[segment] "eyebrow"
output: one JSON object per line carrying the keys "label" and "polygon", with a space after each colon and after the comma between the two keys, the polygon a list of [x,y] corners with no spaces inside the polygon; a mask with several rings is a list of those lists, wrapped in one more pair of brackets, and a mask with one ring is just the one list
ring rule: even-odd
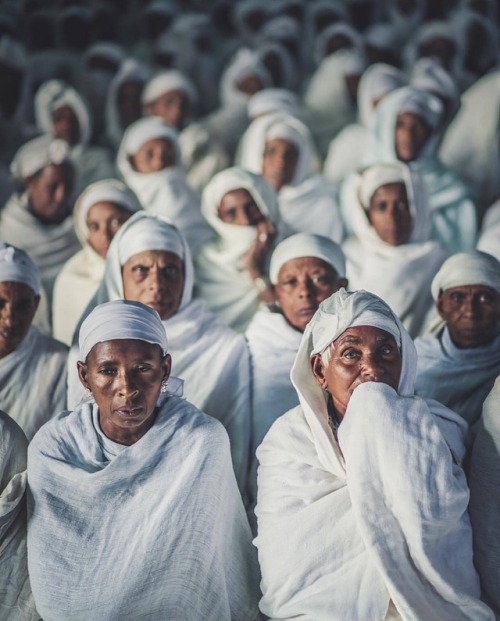
{"label": "eyebrow", "polygon": [[[344,338],[340,337],[337,344],[341,345],[345,343],[354,344],[359,344],[363,342],[361,338],[354,336],[350,335],[346,335]],[[395,337],[389,334],[385,335],[380,335],[376,337],[376,342],[381,343],[385,342]]]}

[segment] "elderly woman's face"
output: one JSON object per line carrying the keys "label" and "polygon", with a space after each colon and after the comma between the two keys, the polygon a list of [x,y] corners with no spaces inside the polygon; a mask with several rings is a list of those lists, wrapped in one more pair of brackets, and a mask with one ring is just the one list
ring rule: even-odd
{"label": "elderly woman's face", "polygon": [[120,444],[131,445],[143,436],[153,424],[156,416],[156,403],[160,392],[161,382],[170,376],[171,360],[168,354],[164,357],[158,345],[134,339],[104,341],[96,344],[89,353],[85,363],[78,362],[78,369],[80,380],[85,387],[90,389],[99,409],[99,421],[102,430],[107,437]]}
{"label": "elderly woman's face", "polygon": [[138,149],[134,155],[130,156],[130,160],[133,167],[137,172],[144,174],[154,173],[176,165],[176,152],[173,144],[168,139],[162,138],[156,138],[147,141]]}
{"label": "elderly woman's face", "polygon": [[140,252],[128,259],[122,269],[122,276],[124,292],[124,299],[141,302],[157,311],[163,321],[177,313],[181,301],[184,287],[184,265],[180,257],[173,253],[164,251],[152,251]]}
{"label": "elderly woman's face", "polygon": [[328,363],[324,364],[321,358],[321,354],[317,354],[311,358],[312,371],[318,384],[331,394],[335,410],[340,418],[344,416],[351,396],[356,387],[365,382],[378,382],[387,384],[397,391],[401,373],[402,363],[401,356],[394,337],[382,329],[370,326],[360,326],[349,328],[331,344],[331,356]]}
{"label": "elderly woman's face", "polygon": [[106,258],[110,243],[116,233],[126,220],[131,216],[131,212],[115,203],[108,201],[103,201],[93,204],[87,213],[86,224],[89,230],[87,238],[88,243],[101,257]]}
{"label": "elderly woman's face", "polygon": [[47,166],[38,173],[26,180],[26,186],[29,197],[29,206],[31,211],[39,221],[45,224],[59,224],[68,216],[71,210],[70,200],[73,189],[74,173],[70,165],[65,164]]}
{"label": "elderly woman's face", "polygon": [[368,220],[382,241],[393,246],[397,246],[407,243],[410,237],[412,228],[412,222],[405,185],[401,183],[391,183],[379,187],[372,196],[367,214]]}
{"label": "elderly woman's face", "polygon": [[319,258],[311,257],[302,257],[287,261],[281,268],[278,275],[278,281],[274,288],[277,302],[288,323],[298,331],[303,332],[306,326],[318,308],[320,303],[342,287],[347,285],[346,279],[340,278],[332,266]]}
{"label": "elderly woman's face", "polygon": [[53,129],[55,137],[65,140],[69,145],[75,145],[79,143],[80,139],[80,127],[78,119],[73,109],[68,106],[62,106],[52,111],[52,117]]}
{"label": "elderly woman's face", "polygon": [[430,136],[432,131],[430,127],[422,117],[412,112],[399,113],[397,117],[395,133],[395,148],[398,159],[404,162],[411,162],[418,158],[422,150]]}
{"label": "elderly woman's face", "polygon": [[189,99],[185,92],[178,90],[171,90],[161,95],[146,106],[147,114],[160,117],[168,124],[178,130],[183,129],[190,111],[190,104]]}
{"label": "elderly woman's face", "polygon": [[276,138],[267,141],[265,145],[262,164],[262,175],[271,185],[278,192],[283,186],[291,183],[295,174],[299,156],[299,151],[296,145],[288,140],[280,138]]}
{"label": "elderly woman's face", "polygon": [[15,350],[26,336],[32,322],[39,303],[40,296],[36,295],[32,289],[27,285],[23,283],[5,281],[0,283],[0,358],[2,358]]}
{"label": "elderly woman's face", "polygon": [[219,217],[223,222],[240,226],[255,226],[265,218],[250,193],[244,189],[238,189],[226,193],[221,200],[218,212]]}

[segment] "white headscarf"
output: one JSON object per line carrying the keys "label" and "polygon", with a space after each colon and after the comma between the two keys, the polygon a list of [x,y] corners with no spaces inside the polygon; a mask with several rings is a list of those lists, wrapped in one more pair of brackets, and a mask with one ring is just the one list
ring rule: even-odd
{"label": "white headscarf", "polygon": [[345,259],[340,246],[330,239],[322,236],[305,233],[299,233],[289,237],[277,245],[272,255],[271,259],[269,273],[271,284],[277,284],[280,270],[288,261],[299,258],[308,257],[312,257],[320,259],[331,265],[339,277],[345,277]]}
{"label": "white headscarf", "polygon": [[151,103],[162,95],[171,91],[180,91],[186,94],[192,107],[196,106],[198,99],[198,95],[195,87],[192,81],[182,72],[175,69],[164,71],[157,74],[149,80],[144,89],[142,95],[142,103],[145,104]]}
{"label": "white headscarf", "polygon": [[342,35],[351,41],[351,46],[345,49],[349,49],[353,48],[357,50],[362,58],[364,54],[363,38],[360,33],[352,26],[344,22],[337,22],[339,23],[334,23],[323,30],[316,40],[314,56],[317,64],[320,64],[323,59],[328,55],[327,50],[327,45],[332,38],[338,35]]}
{"label": "white headscarf", "polygon": [[41,283],[39,271],[36,265],[25,251],[4,242],[0,242],[0,282],[13,282],[22,283],[30,287],[37,295],[40,293]]}
{"label": "white headscarf", "polygon": [[443,68],[439,61],[433,58],[426,57],[422,57],[415,62],[411,74],[410,81],[412,86],[419,90],[427,91],[449,102],[449,110],[446,111],[449,120],[456,113],[460,106],[460,92],[457,84],[450,73]]}
{"label": "white headscarf", "polygon": [[458,253],[448,258],[443,264],[441,268],[432,281],[431,289],[434,300],[438,299],[441,293],[450,288],[471,285],[481,285],[489,287],[500,292],[500,262],[493,256],[480,251],[465,252]]}
{"label": "white headscarf", "polygon": [[63,81],[54,79],[48,81],[41,85],[36,94],[34,103],[37,126],[44,132],[50,134],[54,134],[53,127],[52,114],[55,110],[65,106],[70,107],[73,111],[78,119],[80,131],[80,136],[79,143],[83,145],[87,145],[90,139],[92,132],[91,121],[87,106],[79,93],[72,87]]}
{"label": "white headscarf", "polygon": [[70,149],[68,144],[63,140],[54,138],[50,135],[43,135],[27,142],[19,149],[15,155],[10,168],[12,175],[21,180],[25,180],[50,165],[58,165],[70,161]]}
{"label": "white headscarf", "polygon": [[149,117],[139,119],[130,125],[125,132],[118,153],[117,162],[120,170],[124,175],[125,162],[131,168],[128,157],[133,155],[148,141],[154,139],[165,139],[169,141],[175,149],[176,155],[176,166],[180,163],[181,159],[177,132],[159,117]]}
{"label": "white headscarf", "polygon": [[96,344],[110,340],[127,339],[136,339],[160,346],[165,356],[169,347],[165,329],[157,312],[151,308],[139,302],[123,300],[114,300],[95,307],[82,323],[79,334],[80,361],[85,361],[90,351]]}
{"label": "white headscarf", "polygon": [[242,92],[238,89],[237,84],[246,78],[252,76],[258,76],[262,82],[264,88],[272,86],[272,81],[267,70],[259,58],[258,53],[247,48],[241,48],[237,52],[225,70],[221,78],[220,85],[220,98],[222,106],[242,105],[246,105],[250,96]]}
{"label": "white headscarf", "polygon": [[297,116],[299,109],[299,101],[297,95],[288,89],[280,88],[268,88],[260,91],[251,97],[248,103],[248,115],[251,120],[266,114],[279,113],[283,113],[288,115]]}
{"label": "white headscarf", "polygon": [[374,116],[375,112],[374,102],[379,100],[388,93],[407,84],[407,78],[403,72],[395,67],[384,63],[376,63],[369,66],[363,73],[359,82],[357,99],[358,107],[358,114],[360,121],[365,127],[369,126]]}

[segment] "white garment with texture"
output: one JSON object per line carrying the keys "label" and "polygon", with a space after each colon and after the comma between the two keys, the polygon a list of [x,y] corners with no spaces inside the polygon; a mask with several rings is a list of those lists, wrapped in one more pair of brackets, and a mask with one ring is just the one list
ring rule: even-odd
{"label": "white garment with texture", "polygon": [[494,256],[500,261],[500,199],[488,208],[488,209],[483,220],[482,228],[477,243],[477,249],[481,251],[486,252]]}
{"label": "white garment with texture", "polygon": [[28,529],[29,571],[37,608],[45,621],[88,621],[98,613],[100,621],[183,619],[187,621],[254,621],[258,595],[258,572],[252,548],[249,528],[231,467],[227,436],[221,425],[178,397],[170,396],[160,409],[152,428],[132,446],[119,445],[105,437],[99,426],[97,407],[86,404],[74,412],[64,412],[41,430],[30,445],[28,457],[28,478],[33,500]]}

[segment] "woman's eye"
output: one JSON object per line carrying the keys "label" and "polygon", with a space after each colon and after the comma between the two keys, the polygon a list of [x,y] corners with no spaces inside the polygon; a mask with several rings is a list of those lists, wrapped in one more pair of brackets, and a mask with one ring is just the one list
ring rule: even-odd
{"label": "woman's eye", "polygon": [[385,346],[381,348],[381,354],[385,356],[389,355],[393,353],[393,348],[389,346]]}
{"label": "woman's eye", "polygon": [[326,286],[330,285],[330,279],[325,275],[318,275],[313,278],[314,285],[315,284],[321,286]]}
{"label": "woman's eye", "polygon": [[359,358],[359,353],[357,350],[351,349],[349,349],[344,352],[343,352],[342,356],[350,360],[354,360],[358,358]]}
{"label": "woman's eye", "polygon": [[98,373],[104,375],[113,375],[115,371],[113,368],[105,367],[98,370]]}
{"label": "woman's eye", "polygon": [[279,286],[290,288],[295,287],[297,283],[296,279],[288,279],[279,284],[281,285]]}
{"label": "woman's eye", "polygon": [[91,223],[88,225],[89,231],[94,232],[98,231],[99,227],[97,223]]}

